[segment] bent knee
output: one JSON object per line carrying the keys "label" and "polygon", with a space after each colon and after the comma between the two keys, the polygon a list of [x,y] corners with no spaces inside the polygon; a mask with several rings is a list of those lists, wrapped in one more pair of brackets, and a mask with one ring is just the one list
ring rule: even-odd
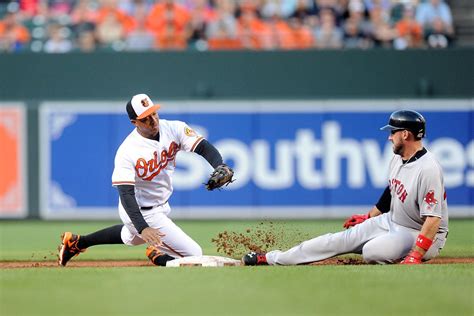
{"label": "bent knee", "polygon": [[202,256],[203,254],[202,248],[198,245],[193,251],[193,256]]}
{"label": "bent knee", "polygon": [[190,256],[202,256],[203,254],[202,248],[196,243],[193,245],[191,245],[185,250],[184,255],[185,257]]}

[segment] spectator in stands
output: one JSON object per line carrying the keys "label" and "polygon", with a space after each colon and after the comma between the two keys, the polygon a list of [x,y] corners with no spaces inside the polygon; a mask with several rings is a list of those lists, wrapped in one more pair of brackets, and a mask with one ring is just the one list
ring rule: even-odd
{"label": "spectator in stands", "polygon": [[97,41],[95,36],[95,32],[91,30],[87,30],[82,32],[78,34],[77,43],[77,51],[84,53],[90,53],[95,51],[97,47]]}
{"label": "spectator in stands", "polygon": [[[152,8],[147,18],[147,27],[151,30],[157,35],[165,30],[169,31],[172,29],[179,33],[183,33],[186,29],[191,17],[188,9],[174,0],[161,0],[156,3]],[[173,26],[170,25],[171,22]]]}
{"label": "spectator in stands", "polygon": [[118,0],[118,8],[129,16],[135,16],[137,13],[137,11],[142,11],[149,12],[152,6],[156,1],[154,0]]}
{"label": "spectator in stands", "polygon": [[315,0],[316,5],[319,16],[321,16],[321,15],[320,11],[324,9],[329,9],[331,10],[334,17],[335,23],[335,25],[340,25],[340,21],[342,20],[344,15],[347,10],[347,3],[344,3],[348,0]]}
{"label": "spectator in stands", "polygon": [[234,16],[235,4],[233,0],[218,0],[216,10],[216,18],[209,23],[207,27],[206,33],[208,40],[208,45],[210,50],[222,50],[241,49],[242,47],[240,41],[237,37],[237,22]]}
{"label": "spectator in stands", "polygon": [[49,37],[44,46],[44,51],[48,53],[66,53],[72,51],[72,45],[71,41],[67,38],[65,34],[69,31],[58,24],[51,24],[48,29]]}
{"label": "spectator in stands", "polygon": [[[364,5],[368,12],[369,11],[370,11],[375,7],[381,8],[384,12],[388,13],[391,9],[393,4],[397,2],[397,0],[394,1],[390,0],[363,0],[363,5]],[[362,0],[356,0],[361,2],[362,2]],[[405,1],[407,0],[403,0]]]}
{"label": "spectator in stands", "polygon": [[73,7],[75,0],[46,0],[47,4],[50,18],[56,18],[66,16],[70,13]]}
{"label": "spectator in stands", "polygon": [[19,22],[19,13],[15,12],[8,12],[0,22],[0,51],[13,52],[18,52],[24,49],[27,45],[30,39],[30,35],[28,29]]}
{"label": "spectator in stands", "polygon": [[124,25],[121,22],[116,14],[106,14],[97,25],[96,30],[96,36],[102,48],[114,48],[114,43],[115,45],[125,38],[126,33]]}
{"label": "spectator in stands", "polygon": [[46,1],[36,0],[20,0],[19,3],[20,12],[25,19],[30,19],[39,13],[39,6],[40,6],[43,1],[43,3]]}
{"label": "spectator in stands", "polygon": [[188,46],[197,48],[199,50],[203,50],[207,49],[207,27],[212,21],[216,19],[217,15],[214,9],[208,5],[208,0],[194,0],[193,5],[190,9],[190,20],[187,31]]}
{"label": "spectator in stands", "polygon": [[423,31],[421,25],[414,19],[415,9],[410,6],[405,6],[403,13],[402,18],[395,26],[397,33],[397,37],[394,42],[394,46],[396,49],[415,48],[420,48],[422,45],[423,35]]}
{"label": "spectator in stands", "polygon": [[155,46],[155,35],[151,31],[146,28],[146,21],[147,13],[146,6],[137,6],[134,11],[134,18],[135,24],[134,28],[126,37],[126,42],[125,49],[129,51],[146,51],[153,50]]}
{"label": "spectator in stands", "polygon": [[300,25],[304,24],[307,19],[318,14],[318,9],[313,1],[309,0],[297,0],[295,11],[290,15],[290,24],[295,22],[291,22],[291,19],[296,18],[300,20]]}
{"label": "spectator in stands", "polygon": [[326,49],[336,49],[342,47],[342,33],[340,29],[336,26],[335,21],[335,15],[331,9],[322,9],[320,12],[320,26],[314,31],[314,35],[317,48]]}
{"label": "spectator in stands", "polygon": [[[348,9],[347,16],[346,20],[351,20],[350,24],[351,23],[355,23],[357,26],[357,30],[360,31],[367,40],[369,44],[369,48],[373,46],[372,37],[372,28],[371,24],[365,17],[365,9],[364,5],[361,0],[355,0],[357,1],[350,0],[348,5]],[[343,26],[346,26],[345,21]]]}
{"label": "spectator in stands", "polygon": [[428,29],[432,24],[435,18],[440,18],[443,22],[449,34],[453,34],[453,28],[451,11],[448,5],[442,0],[429,0],[426,2],[419,4],[416,14],[416,19],[421,26],[425,29]]}
{"label": "spectator in stands", "polygon": [[[89,52],[90,47],[96,47],[95,42],[95,35],[90,35],[91,33],[95,33],[96,27],[97,13],[97,9],[94,4],[91,0],[78,0],[78,1],[71,11],[71,28],[76,45],[79,51]],[[84,49],[79,48],[83,45]],[[86,33],[83,37],[82,33]],[[94,45],[90,44],[94,42]]]}
{"label": "spectator in stands", "polygon": [[100,6],[97,12],[96,20],[97,28],[100,28],[100,25],[105,22],[108,24],[120,24],[120,31],[114,31],[117,32],[129,33],[134,27],[134,22],[133,18],[128,15],[118,7],[116,0],[100,0]]}
{"label": "spectator in stands", "polygon": [[288,24],[289,25],[289,29],[288,33],[283,33],[280,37],[280,48],[288,50],[301,50],[310,49],[315,46],[315,40],[313,36],[312,32],[310,28],[304,24],[304,20],[295,17],[291,18]]}
{"label": "spectator in stands", "polygon": [[350,17],[346,21],[344,27],[344,48],[351,49],[367,49],[372,47],[372,43],[370,39],[363,33],[359,26],[359,21],[355,18]]}
{"label": "spectator in stands", "polygon": [[297,0],[264,0],[261,5],[260,10],[262,17],[270,19],[276,15],[284,19],[290,16],[295,11],[297,4]]}
{"label": "spectator in stands", "polygon": [[429,48],[435,48],[437,49],[442,48],[446,48],[450,46],[453,40],[451,35],[448,31],[442,19],[438,17],[432,21],[430,27],[426,31],[426,42]]}
{"label": "spectator in stands", "polygon": [[273,46],[271,33],[269,27],[257,16],[257,7],[255,1],[251,0],[242,0],[239,4],[240,17],[239,17],[237,25],[237,35],[241,43],[243,48],[253,50],[271,49]]}
{"label": "spectator in stands", "polygon": [[392,48],[393,40],[397,34],[395,30],[391,27],[388,21],[389,18],[383,10],[379,7],[375,7],[369,12],[370,18],[369,24],[367,30],[370,34],[374,43],[374,47]]}
{"label": "spectator in stands", "polygon": [[95,24],[97,17],[97,9],[91,1],[92,0],[79,0],[73,8],[71,12],[71,23],[75,26],[79,26],[82,24]]}
{"label": "spectator in stands", "polygon": [[187,48],[187,44],[186,37],[184,31],[179,24],[171,19],[164,23],[167,23],[161,27],[156,39],[156,45],[159,50],[170,50],[175,51],[184,50]]}

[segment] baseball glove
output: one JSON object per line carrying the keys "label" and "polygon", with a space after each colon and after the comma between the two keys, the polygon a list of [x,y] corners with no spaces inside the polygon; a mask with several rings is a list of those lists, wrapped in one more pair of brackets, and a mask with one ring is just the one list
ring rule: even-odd
{"label": "baseball glove", "polygon": [[211,191],[215,189],[220,188],[225,185],[227,185],[230,183],[234,181],[233,178],[234,173],[232,169],[228,166],[224,164],[217,166],[213,172],[211,174],[209,179],[205,185],[207,189]]}

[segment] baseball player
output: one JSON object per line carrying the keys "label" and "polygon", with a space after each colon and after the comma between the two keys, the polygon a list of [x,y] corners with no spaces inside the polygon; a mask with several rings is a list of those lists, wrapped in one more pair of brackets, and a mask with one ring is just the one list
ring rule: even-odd
{"label": "baseball player", "polygon": [[448,214],[442,169],[432,153],[422,146],[422,139],[425,135],[425,120],[422,115],[414,111],[402,110],[391,114],[388,124],[380,129],[391,131],[388,139],[392,142],[394,155],[390,163],[388,185],[376,205],[365,215],[353,215],[344,223],[345,231],[326,234],[304,242],[286,251],[275,250],[265,254],[252,252],[244,256],[242,260],[245,265],[294,265],[318,261],[342,254],[353,253],[361,254],[367,263],[395,263],[401,260],[401,264],[417,264],[436,257],[444,246],[448,232]]}
{"label": "baseball player", "polygon": [[112,226],[90,234],[81,236],[68,232],[63,233],[59,253],[59,264],[64,267],[70,259],[94,245],[113,244],[139,245],[149,243],[146,254],[154,264],[164,266],[167,261],[181,257],[202,255],[202,249],[196,242],[176,225],[168,216],[171,210],[168,201],[173,191],[172,182],[176,156],[179,151],[195,152],[205,158],[215,169],[206,187],[210,190],[232,182],[233,170],[224,164],[221,156],[217,149],[183,122],[160,119],[157,112],[161,105],[155,103],[145,94],[139,94],[132,97],[125,107],[131,122],[135,127],[118,148],[115,158],[115,166],[112,176],[112,185],[116,187],[119,193],[118,211],[123,224]]}

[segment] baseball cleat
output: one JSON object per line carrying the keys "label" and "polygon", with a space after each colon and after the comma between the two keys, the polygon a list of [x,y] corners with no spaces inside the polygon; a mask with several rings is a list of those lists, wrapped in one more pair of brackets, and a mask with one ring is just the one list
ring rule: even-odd
{"label": "baseball cleat", "polygon": [[264,265],[268,265],[267,258],[266,260],[266,255],[263,253],[250,252],[242,257],[242,261],[244,265],[249,266]]}
{"label": "baseball cleat", "polygon": [[61,235],[62,242],[59,248],[59,266],[66,266],[67,262],[74,257],[85,251],[87,249],[81,249],[77,246],[80,236],[73,234],[70,232],[66,232]]}
{"label": "baseball cleat", "polygon": [[161,266],[166,266],[166,262],[175,259],[175,258],[168,255],[162,252],[157,248],[152,246],[148,246],[146,249],[146,255],[154,265]]}

